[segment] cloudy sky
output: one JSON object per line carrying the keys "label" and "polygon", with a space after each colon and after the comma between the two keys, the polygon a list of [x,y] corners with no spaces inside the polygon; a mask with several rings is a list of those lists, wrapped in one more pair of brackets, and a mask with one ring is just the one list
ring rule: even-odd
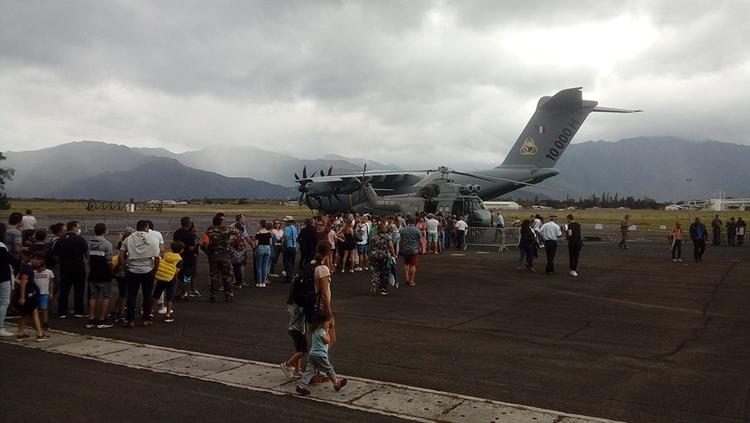
{"label": "cloudy sky", "polygon": [[606,106],[646,109],[638,115],[592,114],[577,136],[576,143],[594,139],[614,140],[642,135],[667,135],[750,144],[750,46],[750,2],[744,1],[614,1],[297,1],[66,1],[0,0],[0,150],[38,149],[76,140],[95,140],[184,151],[223,144],[250,145],[312,158],[333,152],[411,166],[499,164],[534,110],[538,98],[568,87],[584,86],[584,96]]}

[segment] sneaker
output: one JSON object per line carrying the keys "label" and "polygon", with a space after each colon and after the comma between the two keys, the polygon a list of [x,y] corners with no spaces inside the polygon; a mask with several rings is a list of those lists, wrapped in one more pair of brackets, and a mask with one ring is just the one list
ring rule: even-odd
{"label": "sneaker", "polygon": [[56,318],[61,319],[66,319],[68,317],[67,314],[61,314]]}
{"label": "sneaker", "polygon": [[173,323],[175,320],[173,314],[174,313],[169,313],[171,314],[166,315],[164,319],[164,322],[169,323]]}
{"label": "sneaker", "polygon": [[105,321],[100,321],[96,326],[97,329],[101,329],[112,328],[114,325]]}
{"label": "sneaker", "polygon": [[351,269],[350,268],[349,273],[354,273],[354,271],[355,270]]}
{"label": "sneaker", "polygon": [[269,276],[270,277],[276,278],[280,276],[279,275],[274,273],[270,273]]}
{"label": "sneaker", "polygon": [[202,295],[197,290],[193,290],[188,293],[189,298],[190,297],[199,297]]}
{"label": "sneaker", "polygon": [[292,377],[292,369],[291,367],[286,365],[286,363],[282,362],[281,364],[280,362],[280,367],[285,376],[285,377],[290,378]]}
{"label": "sneaker", "polygon": [[338,382],[334,388],[336,392],[340,391],[343,387],[347,385],[347,379],[345,378],[342,378],[338,379]]}
{"label": "sneaker", "polygon": [[381,296],[387,296],[388,294],[389,293],[385,290],[381,290],[380,293]]}
{"label": "sneaker", "polygon": [[28,339],[29,337],[29,335],[25,334],[17,334],[16,336],[16,340],[19,341],[23,341]]}
{"label": "sneaker", "polygon": [[36,342],[41,342],[48,341],[50,338],[51,337],[46,334],[43,334],[36,337]]}
{"label": "sneaker", "polygon": [[167,313],[166,307],[163,307],[158,310],[158,314],[159,314],[163,315]]}
{"label": "sneaker", "polygon": [[302,385],[298,385],[296,388],[296,392],[301,395],[304,396],[306,396],[310,394],[311,392],[306,387]]}
{"label": "sneaker", "polygon": [[282,277],[287,277],[287,275],[286,271],[282,271],[281,274]]}
{"label": "sneaker", "polygon": [[356,267],[354,270],[354,271],[358,272],[364,270],[360,267]]}
{"label": "sneaker", "polygon": [[683,262],[681,258],[679,258],[676,260],[680,263],[682,263]]}
{"label": "sneaker", "polygon": [[265,288],[266,286],[267,285],[260,283],[258,283],[254,285],[258,288]]}
{"label": "sneaker", "polygon": [[572,270],[570,272],[570,276],[577,277],[578,275],[578,273],[576,271]]}
{"label": "sneaker", "polygon": [[13,333],[3,328],[0,328],[0,337],[9,337],[14,335]]}
{"label": "sneaker", "polygon": [[672,262],[677,262],[677,259],[672,259]]}
{"label": "sneaker", "polygon": [[300,371],[296,371],[296,369],[293,374],[294,378],[300,378],[302,377],[304,373]]}
{"label": "sneaker", "polygon": [[88,330],[89,329],[96,327],[96,323],[97,324],[95,320],[88,320],[85,326]]}
{"label": "sneaker", "polygon": [[72,316],[75,318],[84,318],[88,316],[86,314],[76,313]]}

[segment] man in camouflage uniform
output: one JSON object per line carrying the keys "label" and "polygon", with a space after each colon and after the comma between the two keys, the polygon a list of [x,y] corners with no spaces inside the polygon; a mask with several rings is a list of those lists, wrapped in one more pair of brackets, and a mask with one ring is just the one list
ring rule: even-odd
{"label": "man in camouflage uniform", "polygon": [[240,235],[239,231],[232,226],[225,226],[223,216],[216,215],[213,219],[212,225],[206,233],[209,264],[210,292],[209,302],[214,302],[220,284],[223,286],[226,302],[233,302],[233,293],[232,258],[230,248],[230,243],[232,238]]}
{"label": "man in camouflage uniform", "polygon": [[620,223],[621,236],[621,240],[618,246],[623,249],[628,249],[627,243],[628,235],[629,228],[631,224],[629,219],[630,217],[629,215],[625,215],[624,219]]}

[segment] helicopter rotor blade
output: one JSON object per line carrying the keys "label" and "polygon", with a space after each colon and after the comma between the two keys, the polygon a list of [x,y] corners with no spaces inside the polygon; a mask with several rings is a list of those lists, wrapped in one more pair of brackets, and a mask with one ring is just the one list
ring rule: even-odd
{"label": "helicopter rotor blade", "polygon": [[331,165],[328,170],[327,175],[330,176],[331,176],[333,168],[333,166]]}
{"label": "helicopter rotor blade", "polygon": [[323,168],[322,170],[321,168],[319,173],[321,177],[327,176],[324,174]]}
{"label": "helicopter rotor blade", "polygon": [[307,179],[306,166],[306,164],[303,168],[302,175],[304,179]]}

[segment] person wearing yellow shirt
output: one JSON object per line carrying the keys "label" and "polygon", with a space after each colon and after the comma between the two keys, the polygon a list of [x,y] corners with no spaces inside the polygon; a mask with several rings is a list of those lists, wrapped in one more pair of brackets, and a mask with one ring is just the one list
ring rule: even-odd
{"label": "person wearing yellow shirt", "polygon": [[182,265],[182,259],[181,254],[185,248],[184,242],[175,241],[171,243],[171,252],[166,252],[160,262],[155,274],[156,284],[152,297],[154,301],[152,309],[152,315],[156,313],[157,306],[156,301],[163,293],[165,294],[166,312],[164,319],[165,322],[170,323],[174,322],[173,310],[173,306],[177,281],[177,274]]}

